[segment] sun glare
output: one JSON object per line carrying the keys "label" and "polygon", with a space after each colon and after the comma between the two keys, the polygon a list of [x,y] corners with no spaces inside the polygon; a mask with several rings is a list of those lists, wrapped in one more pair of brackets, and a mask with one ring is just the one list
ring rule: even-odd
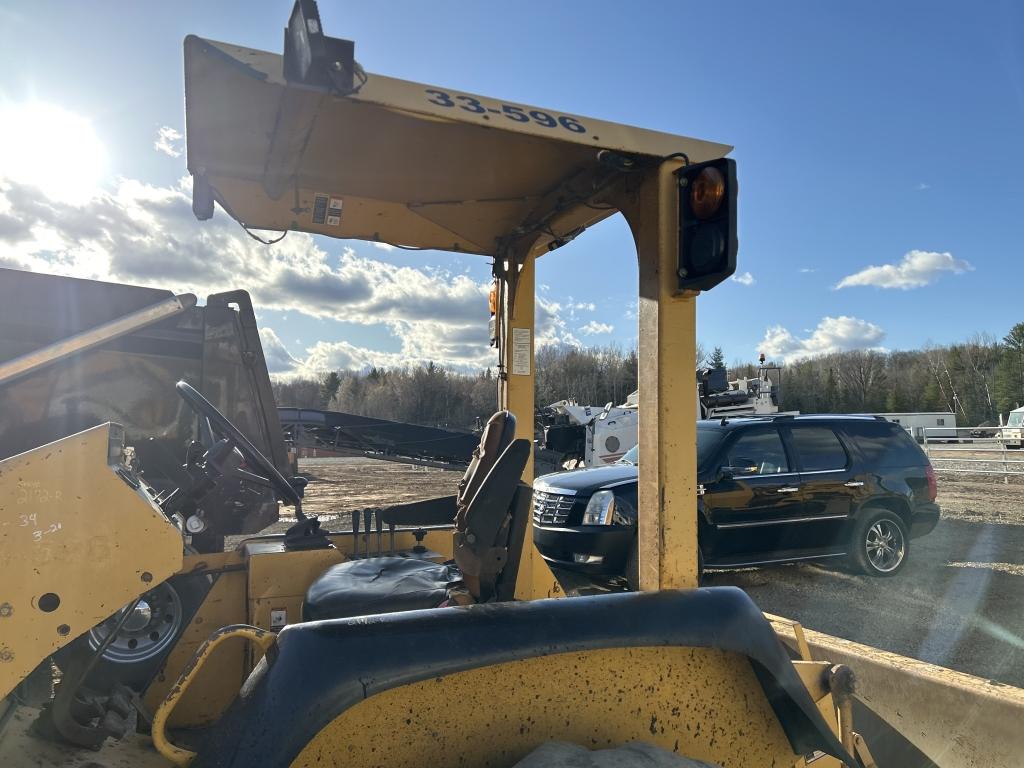
{"label": "sun glare", "polygon": [[9,104],[0,104],[0,177],[37,187],[48,197],[79,204],[95,194],[105,167],[105,151],[89,120],[57,106],[43,103]]}

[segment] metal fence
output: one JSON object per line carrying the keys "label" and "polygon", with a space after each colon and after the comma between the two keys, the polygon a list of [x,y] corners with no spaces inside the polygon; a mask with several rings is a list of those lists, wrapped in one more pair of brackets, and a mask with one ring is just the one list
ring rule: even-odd
{"label": "metal fence", "polygon": [[[1024,476],[1024,450],[1008,446],[997,427],[938,427],[906,430],[920,442],[932,465],[937,472],[1002,476],[1005,483],[1009,483],[1009,476]],[[1016,439],[1008,442],[1016,444]]]}

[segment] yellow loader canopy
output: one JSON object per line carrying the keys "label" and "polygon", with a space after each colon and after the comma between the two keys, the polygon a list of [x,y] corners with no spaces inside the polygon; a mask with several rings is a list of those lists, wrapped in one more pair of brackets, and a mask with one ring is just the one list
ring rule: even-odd
{"label": "yellow loader canopy", "polygon": [[680,152],[696,163],[724,156],[730,146],[596,120],[592,118],[371,74],[359,91],[343,97],[327,89],[285,81],[281,55],[189,36],[185,41],[185,67],[188,167],[195,180],[196,213],[203,219],[212,214],[210,196],[247,227],[275,230],[293,229],[335,237],[491,255],[522,235],[538,236],[537,251],[556,239],[567,239],[615,211],[600,202],[602,190],[614,180]]}

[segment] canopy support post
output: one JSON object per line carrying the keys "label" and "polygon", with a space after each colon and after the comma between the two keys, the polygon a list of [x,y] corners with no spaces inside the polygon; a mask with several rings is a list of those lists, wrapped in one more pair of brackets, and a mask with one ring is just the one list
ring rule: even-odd
{"label": "canopy support post", "polygon": [[697,556],[696,399],[694,374],[696,351],[696,292],[679,292],[676,272],[678,255],[678,188],[675,173],[682,162],[670,159],[648,173],[636,191],[621,189],[615,203],[629,222],[636,243],[639,265],[639,518],[639,583],[642,591],[697,587]]}
{"label": "canopy support post", "polygon": [[[535,257],[529,253],[530,243],[508,252],[508,268],[504,275],[499,309],[500,325],[500,346],[499,407],[511,411],[516,417],[516,438],[527,439],[533,445],[535,424],[534,409],[535,381],[534,350],[535,302]],[[517,601],[558,596],[563,594],[553,574],[532,543],[532,533],[528,530],[530,541],[523,547],[515,594]],[[532,484],[534,469],[532,450],[521,479]]]}

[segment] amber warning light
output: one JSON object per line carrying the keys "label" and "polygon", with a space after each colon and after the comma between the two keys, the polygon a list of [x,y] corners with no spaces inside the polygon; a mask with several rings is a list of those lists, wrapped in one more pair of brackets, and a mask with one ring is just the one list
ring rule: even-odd
{"label": "amber warning light", "polygon": [[704,291],[716,286],[735,272],[738,247],[736,207],[737,195],[736,162],[726,157],[708,162],[684,166],[676,172],[679,188],[679,247],[677,271],[679,289]]}
{"label": "amber warning light", "polygon": [[715,215],[720,209],[725,196],[725,181],[720,171],[713,167],[705,167],[697,176],[690,186],[690,206],[693,213],[698,219],[705,220]]}

